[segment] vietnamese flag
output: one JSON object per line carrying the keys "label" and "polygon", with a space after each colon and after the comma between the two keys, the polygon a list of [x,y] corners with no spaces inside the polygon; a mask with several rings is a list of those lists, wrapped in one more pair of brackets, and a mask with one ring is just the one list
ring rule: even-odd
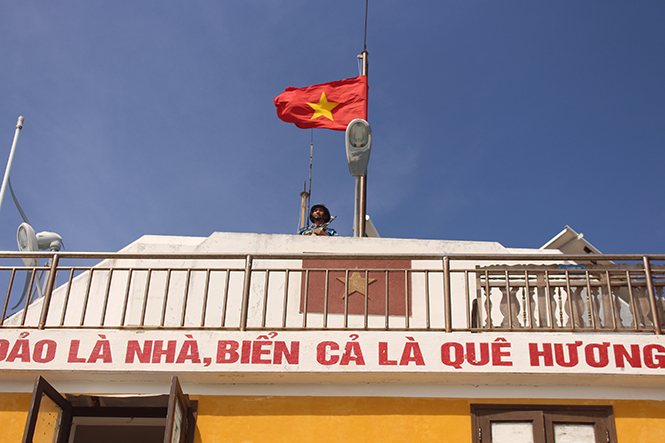
{"label": "vietnamese flag", "polygon": [[345,131],[349,123],[356,118],[367,119],[367,103],[368,91],[367,76],[357,76],[359,77],[300,88],[290,87],[274,99],[278,117],[285,122],[293,123],[301,129],[316,128],[324,128]]}

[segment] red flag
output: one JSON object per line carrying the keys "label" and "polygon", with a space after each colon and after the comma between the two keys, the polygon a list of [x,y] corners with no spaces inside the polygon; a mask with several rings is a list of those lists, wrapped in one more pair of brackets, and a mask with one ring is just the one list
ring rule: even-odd
{"label": "red flag", "polygon": [[278,117],[285,122],[293,123],[301,129],[316,128],[324,128],[344,131],[352,120],[358,118],[367,119],[367,104],[368,88],[366,75],[353,78],[301,88],[290,87],[274,99]]}

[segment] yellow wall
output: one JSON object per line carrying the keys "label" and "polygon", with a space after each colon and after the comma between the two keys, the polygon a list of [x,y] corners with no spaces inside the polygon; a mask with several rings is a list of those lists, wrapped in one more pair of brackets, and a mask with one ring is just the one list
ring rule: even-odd
{"label": "yellow wall", "polygon": [[665,402],[655,401],[542,400],[524,399],[513,400],[477,399],[388,398],[372,397],[256,397],[234,396],[192,396],[199,401],[196,443],[386,443],[390,442],[429,443],[471,443],[470,404],[486,403],[597,405],[613,405],[618,443],[665,443]]}
{"label": "yellow wall", "polygon": [[627,401],[610,402],[614,407],[615,420],[618,441],[622,443],[645,442],[653,443],[660,442],[665,442],[665,402]]}
{"label": "yellow wall", "polygon": [[0,393],[0,442],[21,442],[23,437],[24,428],[26,423],[28,409],[30,404],[31,394],[27,393],[23,394],[13,394]]}
{"label": "yellow wall", "polygon": [[[613,405],[619,443],[665,443],[665,402],[653,401],[545,400],[450,399],[378,397],[287,397],[235,396],[190,396],[199,401],[199,414],[195,442],[200,443],[384,443],[392,442],[427,443],[471,443],[470,404],[476,403],[557,404],[580,405]],[[30,394],[18,394],[0,393],[0,442],[21,442],[30,401]]]}
{"label": "yellow wall", "polygon": [[470,442],[471,422],[466,400],[449,400],[402,398],[284,397],[199,397],[199,417],[197,421],[197,442],[279,443],[376,442]]}

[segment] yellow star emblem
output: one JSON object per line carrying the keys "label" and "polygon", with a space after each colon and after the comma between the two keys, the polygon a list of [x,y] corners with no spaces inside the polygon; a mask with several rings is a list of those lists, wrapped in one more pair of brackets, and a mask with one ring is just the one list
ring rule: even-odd
{"label": "yellow star emblem", "polygon": [[[349,283],[346,294],[341,297],[345,298],[356,292],[368,298],[370,298],[365,292],[365,280],[360,272],[353,272],[349,278]],[[367,278],[367,285],[368,287],[377,280],[373,278]],[[345,278],[341,277],[337,277],[337,280],[344,284],[346,284]]]}
{"label": "yellow star emblem", "polygon": [[326,97],[325,92],[322,92],[320,99],[318,103],[311,103],[307,102],[308,105],[312,107],[315,110],[311,119],[315,119],[322,116],[334,121],[331,111],[340,104],[336,102],[329,102]]}

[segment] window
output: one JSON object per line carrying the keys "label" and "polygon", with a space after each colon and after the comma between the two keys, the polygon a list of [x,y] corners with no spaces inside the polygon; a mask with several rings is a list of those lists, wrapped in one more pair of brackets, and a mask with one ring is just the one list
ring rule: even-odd
{"label": "window", "polygon": [[545,406],[523,405],[471,405],[473,443],[617,443],[612,406]]}
{"label": "window", "polygon": [[169,395],[130,397],[109,397],[78,395],[62,395],[40,376],[36,380],[23,439],[23,443],[47,442],[52,443],[163,443],[189,443],[193,441],[197,411],[197,402],[189,400],[188,396],[183,393],[177,377],[173,377]]}

